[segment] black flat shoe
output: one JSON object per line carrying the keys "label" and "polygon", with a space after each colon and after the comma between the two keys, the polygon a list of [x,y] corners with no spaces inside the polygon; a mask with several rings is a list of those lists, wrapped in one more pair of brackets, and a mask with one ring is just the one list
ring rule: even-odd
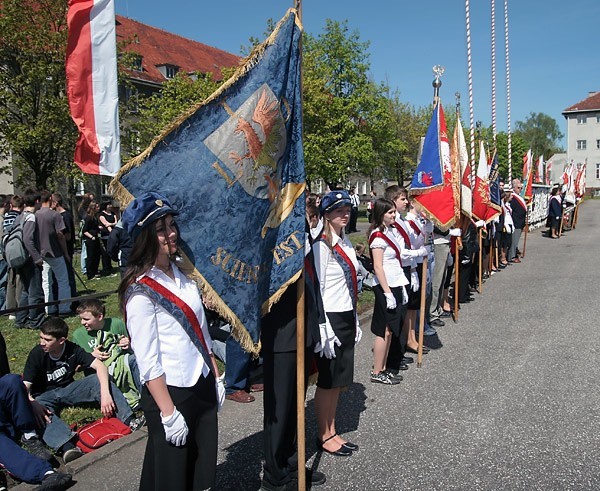
{"label": "black flat shoe", "polygon": [[[406,351],[414,354],[418,354],[418,350],[417,349],[413,349],[407,346]],[[426,346],[423,346],[422,352],[425,354],[429,353],[430,349]]]}
{"label": "black flat shoe", "polygon": [[322,445],[336,436],[335,434],[330,437],[322,441],[318,438],[316,440],[316,445],[318,449],[334,456],[347,457],[352,455],[352,450],[342,444],[336,451],[330,451],[324,448]]}
{"label": "black flat shoe", "polygon": [[404,356],[401,363],[406,364],[410,364],[414,362],[414,360],[413,358],[408,356]]}
{"label": "black flat shoe", "polygon": [[358,445],[348,441],[341,446],[344,447],[354,452],[359,450],[359,446]]}

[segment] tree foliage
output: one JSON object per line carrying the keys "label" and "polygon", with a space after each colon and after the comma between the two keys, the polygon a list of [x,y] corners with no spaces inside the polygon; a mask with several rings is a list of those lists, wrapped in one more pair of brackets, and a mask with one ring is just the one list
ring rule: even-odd
{"label": "tree foliage", "polygon": [[[135,99],[135,110],[134,117],[123,118],[124,122],[122,132],[122,145],[125,156],[132,157],[144,150],[162,131],[180,117],[193,106],[201,102],[213,93],[221,83],[214,80],[212,74],[195,73],[191,76],[180,71],[177,75],[164,83],[160,92],[144,98]],[[131,109],[133,101],[127,106]],[[225,75],[228,70],[224,70]]]}
{"label": "tree foliage", "polygon": [[561,131],[556,121],[552,117],[542,113],[536,113],[532,112],[525,120],[517,122],[515,126],[516,130],[515,133],[520,135],[532,151],[535,156],[543,155],[547,158],[560,150],[558,142],[564,136]]}
{"label": "tree foliage", "polygon": [[369,65],[368,43],[360,41],[358,32],[349,32],[346,22],[327,20],[323,33],[318,38],[305,34],[304,49],[304,143],[308,181],[321,177],[328,183],[342,183],[354,174],[371,175],[404,146],[394,131],[394,118],[386,95],[387,87],[371,82],[368,77]]}
{"label": "tree foliage", "polygon": [[[0,133],[3,137],[0,141],[0,149],[5,157],[10,152],[13,157],[13,163],[18,171],[17,186],[35,185],[39,188],[47,187],[50,179],[76,171],[73,161],[73,150],[77,135],[76,129],[70,117],[65,88],[66,16],[67,3],[62,0],[3,0],[0,21]],[[3,168],[3,172],[10,174],[10,168]]]}

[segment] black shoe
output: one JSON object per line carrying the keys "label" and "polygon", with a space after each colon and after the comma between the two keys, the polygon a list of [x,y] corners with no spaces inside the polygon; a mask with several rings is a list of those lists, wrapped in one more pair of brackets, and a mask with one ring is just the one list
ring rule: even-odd
{"label": "black shoe", "polygon": [[71,474],[67,474],[59,472],[53,472],[45,476],[40,486],[34,488],[34,491],[61,491],[67,489],[72,482],[72,478]]}
{"label": "black shoe", "polygon": [[438,317],[443,318],[448,318],[452,316],[452,312],[450,311],[443,311],[443,313]]}
{"label": "black shoe", "polygon": [[359,446],[358,445],[348,441],[341,446],[345,447],[354,452],[359,450]]}
{"label": "black shoe", "polygon": [[346,447],[342,445],[335,451],[330,451],[324,448],[323,445],[325,443],[329,440],[335,437],[337,435],[333,435],[325,440],[326,441],[321,442],[317,437],[316,442],[317,449],[325,452],[335,456],[347,457],[352,455],[352,451]]}
{"label": "black shoe", "polygon": [[36,435],[28,439],[23,436],[21,439],[21,445],[26,451],[35,456],[43,460],[48,460],[52,458],[52,454],[45,446]]}
{"label": "black shoe", "polygon": [[437,327],[441,327],[445,326],[445,322],[439,319],[434,319],[429,322],[430,326]]}
{"label": "black shoe", "polygon": [[404,356],[402,359],[401,363],[406,364],[411,364],[415,361],[414,360],[413,358],[408,356]]}
{"label": "black shoe", "polygon": [[[324,473],[317,470],[306,468],[306,482],[308,487],[315,486],[323,485],[326,481],[326,477]],[[297,489],[298,470],[290,472],[291,477],[292,475],[293,483],[296,487],[293,489]]]}
{"label": "black shoe", "polygon": [[[411,353],[416,354],[419,352],[417,351],[419,350],[408,347],[407,346],[406,351]],[[425,354],[429,353],[430,349],[427,346],[423,345],[422,352],[424,354]]]}
{"label": "black shoe", "polygon": [[399,365],[399,370],[403,371],[408,370],[409,367],[408,364],[404,363],[401,362],[400,367]]}

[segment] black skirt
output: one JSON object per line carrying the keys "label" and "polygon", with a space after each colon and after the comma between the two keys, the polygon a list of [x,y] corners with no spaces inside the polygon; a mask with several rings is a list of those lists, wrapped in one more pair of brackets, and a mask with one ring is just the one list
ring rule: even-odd
{"label": "black skirt", "polygon": [[327,312],[326,314],[333,329],[342,346],[335,346],[335,358],[331,359],[316,354],[318,373],[317,387],[327,389],[349,386],[353,382],[354,362],[354,353],[356,330],[355,311],[347,311],[345,312]]}
{"label": "black skirt", "polygon": [[391,290],[396,300],[397,306],[394,310],[387,309],[386,299],[381,285],[376,285],[373,289],[375,296],[375,300],[371,326],[371,332],[378,337],[384,337],[387,326],[395,336],[399,336],[406,311],[406,307],[402,305],[403,298],[402,291],[402,287],[393,287]]}

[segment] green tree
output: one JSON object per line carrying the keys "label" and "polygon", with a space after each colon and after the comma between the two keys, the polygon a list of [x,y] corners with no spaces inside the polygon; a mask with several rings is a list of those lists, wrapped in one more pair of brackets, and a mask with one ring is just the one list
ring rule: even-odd
{"label": "green tree", "polygon": [[[193,106],[205,99],[217,89],[220,83],[215,81],[212,74],[195,73],[191,76],[180,71],[175,77],[164,82],[160,91],[148,97],[135,100],[136,107],[134,117],[122,118],[125,122],[122,131],[122,141],[123,151],[126,156],[132,157],[144,150],[163,130],[180,117]],[[223,69],[225,80],[232,69]],[[131,98],[130,105],[134,102]]]}
{"label": "green tree", "polygon": [[386,125],[392,119],[385,97],[384,87],[376,85],[368,80],[369,61],[368,50],[369,43],[361,42],[358,32],[349,32],[346,22],[327,20],[324,32],[317,38],[306,34],[304,40],[304,144],[308,181],[320,177],[329,183],[343,182],[352,174],[359,172],[369,176],[398,143],[389,141],[391,135]]}
{"label": "green tree", "polygon": [[515,133],[520,135],[532,150],[534,156],[544,155],[547,159],[555,153],[560,150],[558,142],[563,136],[556,121],[552,117],[542,113],[532,113],[523,121],[518,121],[515,126],[516,130]]}
{"label": "green tree", "polygon": [[[0,18],[0,117],[0,150],[5,157],[11,152],[18,174],[16,184],[20,186],[34,185],[39,188],[47,187],[50,179],[77,172],[73,162],[73,152],[77,134],[75,126],[71,120],[65,90],[65,68],[64,63],[67,36],[66,23],[67,3],[62,0],[3,0]],[[10,174],[10,167],[4,167],[1,171]]]}

